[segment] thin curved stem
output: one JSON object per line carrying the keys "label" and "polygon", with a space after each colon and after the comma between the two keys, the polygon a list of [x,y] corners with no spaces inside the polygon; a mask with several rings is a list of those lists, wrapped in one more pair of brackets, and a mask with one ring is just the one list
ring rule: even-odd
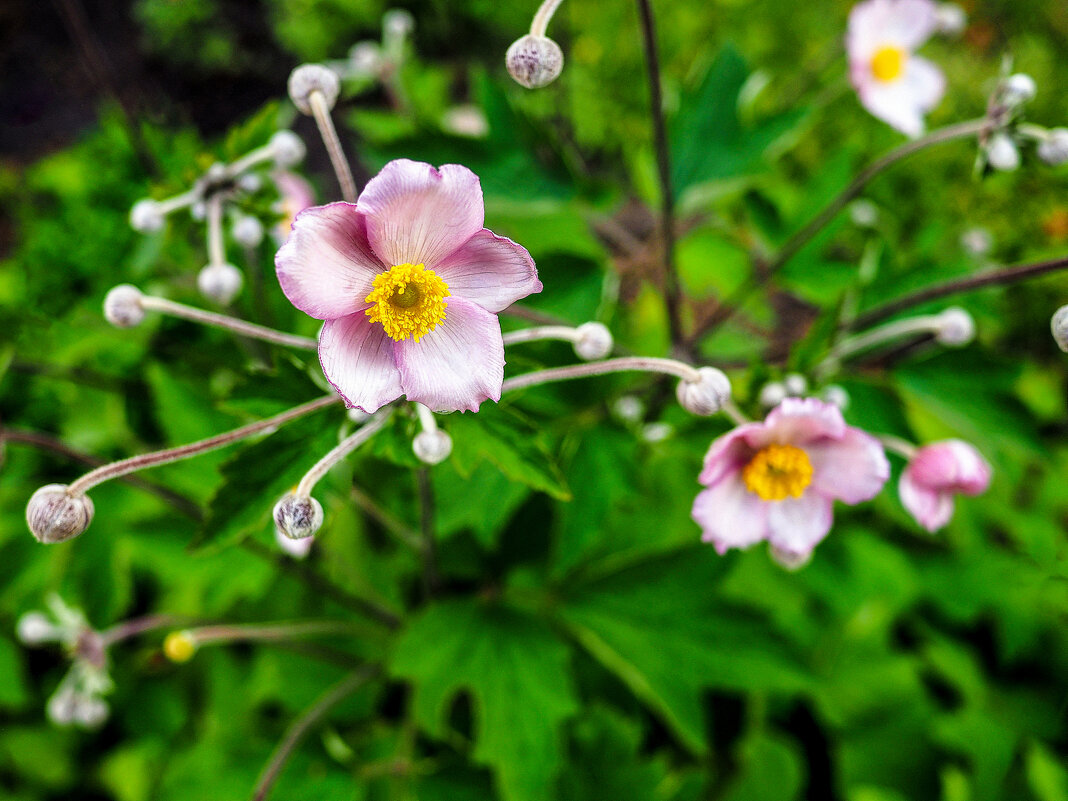
{"label": "thin curved stem", "polygon": [[357,199],[357,192],[355,182],[348,162],[343,150],[325,98],[321,92],[317,90],[310,93],[309,100],[314,117],[325,145],[341,189],[343,199],[348,202],[355,203]]}
{"label": "thin curved stem", "polygon": [[547,27],[552,17],[563,0],[544,0],[533,18],[530,30],[530,35],[538,37],[543,37],[546,35]]}
{"label": "thin curved stem", "polygon": [[911,460],[916,453],[917,447],[901,438],[891,435],[883,434],[879,434],[875,436],[883,445],[885,449],[898,454],[907,460]]}
{"label": "thin curved stem", "polygon": [[684,342],[681,317],[681,290],[675,263],[674,193],[671,176],[670,155],[664,111],[655,24],[650,0],[637,0],[650,88],[651,115],[661,197],[660,231],[662,240],[662,253],[665,301],[671,341],[675,348],[680,348]]}
{"label": "thin curved stem", "polygon": [[222,198],[221,193],[215,192],[207,199],[207,235],[208,241],[209,263],[215,265],[226,263],[225,250],[223,242],[222,217]]}
{"label": "thin curved stem", "polygon": [[944,321],[940,315],[922,315],[915,317],[897,320],[842,340],[834,346],[819,364],[814,368],[813,373],[818,377],[824,377],[846,358],[884,343],[907,336],[918,334],[936,333],[943,327]]}
{"label": "thin curved stem", "polygon": [[275,149],[271,144],[267,144],[253,150],[226,166],[226,172],[228,177],[235,178],[248,171],[262,162],[269,161],[275,158]]}
{"label": "thin curved stem", "polygon": [[157,209],[161,215],[166,215],[172,212],[189,206],[196,202],[199,193],[195,190],[190,190],[185,192],[157,202]]}
{"label": "thin curved stem", "polygon": [[173,615],[158,614],[146,616],[125,621],[105,630],[100,633],[101,643],[106,647],[129,638],[151,631],[176,626],[181,620]]}
{"label": "thin curved stem", "polygon": [[422,431],[434,432],[438,430],[438,425],[433,411],[428,407],[420,403],[413,403]]}
{"label": "thin curved stem", "polygon": [[860,315],[856,321],[858,326],[868,326],[900,312],[921,304],[955,294],[989,286],[1006,285],[1068,268],[1068,256],[1056,259],[1011,267],[1000,270],[952,280],[916,291]]}
{"label": "thin curved stem", "polygon": [[317,347],[316,340],[279,331],[230,316],[195,308],[159,297],[146,295],[141,297],[140,304],[143,309],[157,312],[211,326],[228,330],[243,336],[285,346],[314,351]]}
{"label": "thin curved stem", "polygon": [[503,333],[503,341],[505,346],[521,343],[544,340],[562,340],[572,342],[578,341],[577,329],[573,327],[557,325],[545,325]]}
{"label": "thin curved stem", "polygon": [[308,497],[316,484],[333,466],[346,457],[383,428],[388,421],[392,413],[392,408],[388,407],[374,415],[362,426],[325,455],[308,471],[300,481],[294,493],[297,497]]}
{"label": "thin curved stem", "polygon": [[758,277],[749,279],[721,304],[717,310],[694,334],[690,339],[691,344],[715,330],[734,315],[752,292],[776,274],[844,209],[849,202],[856,198],[873,179],[898,162],[933,145],[978,136],[991,124],[985,117],[945,127],[932,132],[926,136],[909,142],[889,152],[869,165],[807,224],[790,238],[764,266]]}
{"label": "thin curved stem", "polygon": [[244,641],[281,641],[326,635],[350,633],[357,629],[352,624],[341,621],[300,621],[298,622],[283,622],[266,624],[212,625],[186,629],[183,633],[187,635],[198,645]]}
{"label": "thin curved stem", "polygon": [[274,416],[216,436],[178,447],[136,456],[100,467],[84,475],[68,486],[67,493],[72,496],[81,495],[100,483],[134,472],[187,458],[228,445],[266,431],[271,430],[300,417],[339,402],[340,398],[334,394],[301,405]]}
{"label": "thin curved stem", "polygon": [[261,773],[251,797],[253,801],[266,801],[274,784],[291,755],[313,727],[320,723],[336,706],[358,690],[378,674],[380,668],[376,665],[363,667],[329,689],[305,712],[290,725],[281,741],[276,747],[267,764]]}
{"label": "thin curved stem", "polygon": [[737,425],[744,425],[751,422],[750,418],[741,411],[732,399],[729,399],[722,404],[721,410]]}
{"label": "thin curved stem", "polygon": [[503,382],[502,393],[546,383],[626,371],[636,371],[660,373],[676,376],[684,380],[693,381],[701,380],[697,370],[690,365],[671,359],[651,357],[623,357],[603,361],[536,371],[507,379]]}

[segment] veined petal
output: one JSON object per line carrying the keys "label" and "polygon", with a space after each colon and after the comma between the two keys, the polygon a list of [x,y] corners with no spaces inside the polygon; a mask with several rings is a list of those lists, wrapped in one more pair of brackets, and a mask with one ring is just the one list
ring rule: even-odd
{"label": "veined petal", "polygon": [[275,256],[276,270],[281,287],[286,296],[295,306],[314,318],[328,320],[352,314],[367,307],[364,300],[372,289],[374,276],[385,269],[368,244],[366,217],[352,204],[339,202],[307,209],[297,215],[288,239]]}
{"label": "veined petal", "polygon": [[484,218],[483,198],[478,177],[464,166],[447,164],[438,169],[425,163],[400,158],[390,162],[366,185],[356,205],[368,218],[368,237],[372,248],[382,261],[390,266],[404,263],[423,264],[429,268],[441,262],[483,228]]}
{"label": "veined petal", "polygon": [[491,312],[498,312],[520,299],[542,290],[534,262],[526,249],[509,239],[495,235],[492,231],[484,228],[432,268],[446,282],[452,294],[474,302]]}
{"label": "veined petal", "polygon": [[814,398],[787,398],[767,415],[764,425],[766,429],[769,442],[801,446],[808,442],[826,437],[837,439],[843,436],[846,430],[846,424],[838,407]]}
{"label": "veined petal", "polygon": [[731,548],[746,548],[766,538],[768,530],[767,522],[769,509],[772,505],[760,500],[758,496],[748,491],[739,474],[734,473],[713,486],[700,492],[695,499],[692,510],[692,517],[702,527],[702,540],[712,544],[721,555]]}
{"label": "veined petal", "polygon": [[821,494],[851,504],[869,500],[879,493],[889,477],[889,465],[883,447],[877,439],[858,429],[849,426],[841,439],[814,442],[803,446],[813,467],[812,488]]}
{"label": "veined petal", "polygon": [[457,297],[448,297],[444,321],[418,341],[407,339],[395,342],[397,363],[404,392],[410,401],[422,403],[434,411],[445,412],[461,410],[477,411],[481,402],[487,399],[499,401],[503,382],[504,354],[503,341],[497,316],[474,303]]}
{"label": "veined petal", "polygon": [[348,404],[370,414],[402,395],[400,376],[394,357],[394,342],[385,333],[381,325],[371,323],[362,312],[337,319],[327,320],[319,336],[319,358],[326,378]]}
{"label": "veined petal", "polygon": [[704,457],[703,468],[698,478],[699,482],[707,487],[713,487],[731,473],[739,471],[766,442],[765,428],[763,423],[747,423],[733,429],[715,440]]}
{"label": "veined petal", "polygon": [[952,517],[954,509],[954,500],[952,492],[935,490],[916,482],[907,470],[902,475],[898,487],[900,500],[908,512],[929,532],[933,532],[947,524]]}
{"label": "veined petal", "polygon": [[779,550],[800,557],[807,555],[829,532],[833,522],[833,500],[811,489],[798,498],[789,498],[768,504],[768,541]]}

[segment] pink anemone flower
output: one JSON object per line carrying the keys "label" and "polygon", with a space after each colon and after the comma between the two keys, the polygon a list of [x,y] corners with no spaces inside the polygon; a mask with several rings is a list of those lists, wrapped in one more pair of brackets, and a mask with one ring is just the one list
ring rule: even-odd
{"label": "pink anemone flower", "polygon": [[934,108],[942,98],[945,88],[944,76],[934,63],[913,54],[938,28],[937,6],[930,0],[865,0],[854,7],[850,13],[846,40],[851,80],[862,104],[872,114],[910,137],[919,137],[924,131],[924,114]]}
{"label": "pink anemone flower", "polygon": [[955,494],[962,494],[974,496],[985,492],[989,486],[992,472],[989,464],[973,446],[960,440],[948,440],[931,444],[918,448],[902,474],[899,484],[899,496],[904,506],[920,525],[932,532],[946,525],[953,515]]}
{"label": "pink anemone flower", "polygon": [[484,228],[484,204],[478,177],[461,165],[444,165],[438,170],[428,164],[401,159],[390,162],[366,186],[355,204],[339,202],[307,209],[297,216],[290,236],[275,258],[282,291],[297,308],[324,322],[319,338],[319,357],[325,376],[349,405],[370,413],[401,396],[440,412],[477,409],[484,399],[500,399],[505,354],[497,313],[518,300],[542,289],[533,260],[525,248]]}
{"label": "pink anemone flower", "polygon": [[871,499],[879,493],[889,476],[889,465],[880,441],[857,428],[847,426],[838,407],[812,398],[788,398],[770,412],[764,422],[743,424],[712,442],[698,480],[706,487],[695,499],[692,515],[703,531],[703,540],[712,543],[721,554],[732,548],[745,548],[766,539],[779,559],[794,564],[802,562],[831,529],[833,500],[854,504]]}

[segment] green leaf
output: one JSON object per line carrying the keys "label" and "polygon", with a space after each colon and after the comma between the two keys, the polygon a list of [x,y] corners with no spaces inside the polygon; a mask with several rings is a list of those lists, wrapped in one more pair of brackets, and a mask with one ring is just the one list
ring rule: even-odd
{"label": "green leaf", "polygon": [[25,705],[28,700],[24,674],[18,648],[8,639],[0,637],[0,674],[4,679],[0,684],[0,708],[9,709],[17,709]]}
{"label": "green leaf", "polygon": [[414,684],[413,711],[420,724],[433,736],[443,737],[450,703],[462,690],[470,692],[474,704],[475,760],[494,769],[504,801],[544,801],[552,796],[553,781],[562,766],[560,724],[577,709],[568,666],[568,650],[542,621],[505,606],[467,601],[454,601],[431,607],[414,620],[399,637],[390,667],[393,674]]}

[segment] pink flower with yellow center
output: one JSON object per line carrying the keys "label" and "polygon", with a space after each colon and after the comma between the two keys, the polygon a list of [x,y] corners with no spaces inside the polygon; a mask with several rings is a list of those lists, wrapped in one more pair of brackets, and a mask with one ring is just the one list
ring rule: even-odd
{"label": "pink flower with yellow center", "polygon": [[504,348],[497,313],[518,300],[542,289],[533,260],[523,247],[484,228],[484,204],[478,177],[461,165],[445,165],[437,169],[428,164],[401,159],[390,162],[366,186],[355,204],[339,202],[307,209],[297,216],[290,236],[275,258],[281,289],[297,308],[324,322],[319,338],[319,357],[325,376],[348,404],[369,413],[403,395],[436,411],[477,410],[482,400],[499,400],[503,382]]}
{"label": "pink flower with yellow center", "polygon": [[913,54],[936,31],[938,23],[937,6],[930,0],[866,0],[854,6],[850,14],[846,38],[851,80],[863,105],[873,115],[911,137],[921,136],[924,129],[924,114],[934,108],[945,92],[945,80],[940,70],[933,63]]}
{"label": "pink flower with yellow center", "polygon": [[870,499],[879,493],[889,476],[889,466],[882,446],[876,438],[856,428],[847,426],[838,407],[815,399],[788,398],[769,413],[765,421],[742,425],[715,440],[707,454],[699,480],[706,488],[695,499],[691,515],[702,528],[704,541],[712,543],[721,554],[732,548],[746,548],[765,539],[780,556],[797,561],[806,557],[831,529],[833,500],[854,504]]}
{"label": "pink flower with yellow center", "polygon": [[988,463],[974,447],[960,440],[948,440],[931,444],[918,448],[902,474],[899,484],[899,496],[904,506],[920,525],[932,532],[946,525],[953,515],[955,494],[975,495],[985,492],[989,486],[992,472]]}

